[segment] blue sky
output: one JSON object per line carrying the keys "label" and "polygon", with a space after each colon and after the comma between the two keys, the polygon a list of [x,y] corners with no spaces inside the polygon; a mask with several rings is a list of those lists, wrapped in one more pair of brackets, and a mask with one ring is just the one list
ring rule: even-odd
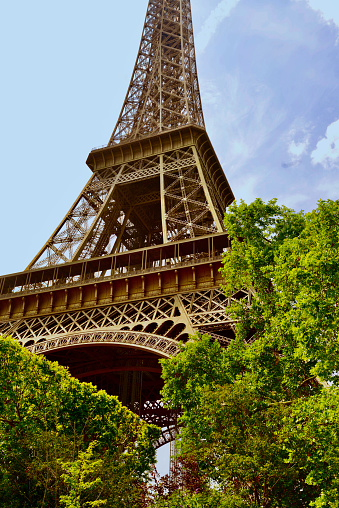
{"label": "blue sky", "polygon": [[[147,0],[111,0],[56,2],[18,0],[1,4],[2,77],[0,87],[1,206],[2,212],[1,228],[0,273],[10,273],[24,269],[58,224],[91,175],[84,161],[92,147],[107,144],[116,121],[129,83],[139,43],[147,4]],[[339,189],[339,1],[333,0],[191,0],[193,13],[200,84],[207,129],[237,199],[249,202],[259,196],[265,200],[275,197],[282,203],[297,209],[312,210],[319,199],[338,199]]]}
{"label": "blue sky", "polygon": [[318,199],[337,198],[339,194],[339,113],[338,95],[339,87],[339,3],[334,1],[314,0],[307,2],[303,0],[226,0],[218,2],[197,33],[197,52],[204,71],[200,81],[206,113],[207,128],[212,138],[236,197],[251,201],[259,196],[265,199],[277,197],[280,202],[293,208],[309,210],[315,207]]}

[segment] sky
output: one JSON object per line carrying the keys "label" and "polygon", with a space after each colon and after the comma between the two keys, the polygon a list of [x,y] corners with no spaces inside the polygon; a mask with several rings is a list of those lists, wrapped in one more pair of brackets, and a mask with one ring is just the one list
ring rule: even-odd
{"label": "sky", "polygon": [[[0,82],[1,215],[0,236],[0,274],[22,271],[40,249],[71,206],[92,173],[84,162],[93,147],[107,144],[116,122],[127,90],[139,45],[148,0],[128,0],[66,1],[18,0],[3,3],[1,9],[2,78]],[[332,0],[191,0],[200,86],[207,130],[237,200],[243,199],[248,203],[259,197],[265,200],[277,198],[280,203],[295,209],[309,211],[316,207],[319,199],[339,199],[339,1]]]}

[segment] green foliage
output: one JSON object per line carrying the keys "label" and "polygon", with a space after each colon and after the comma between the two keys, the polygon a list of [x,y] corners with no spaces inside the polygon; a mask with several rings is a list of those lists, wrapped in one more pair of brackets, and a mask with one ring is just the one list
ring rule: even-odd
{"label": "green foliage", "polygon": [[266,351],[266,344],[271,350],[284,351],[283,357],[278,356],[284,383],[292,391],[298,390],[301,374],[300,370],[327,381],[336,383],[339,364],[338,326],[339,322],[338,290],[339,284],[339,201],[320,201],[318,208],[311,213],[296,213],[284,207],[279,207],[273,199],[266,205],[258,199],[250,205],[232,205],[224,220],[232,243],[232,250],[225,256],[223,272],[225,281],[224,288],[228,295],[240,288],[252,292],[251,306],[233,304],[230,310],[235,319],[240,319],[237,329],[238,342],[246,340],[251,332],[255,331],[254,338],[260,338],[255,355],[260,347]]}
{"label": "green foliage", "polygon": [[88,447],[86,451],[79,453],[79,457],[76,461],[64,463],[60,461],[62,469],[66,472],[61,477],[68,488],[69,494],[60,496],[60,502],[67,508],[81,508],[84,506],[91,508],[106,505],[107,500],[97,499],[90,501],[84,500],[94,492],[96,493],[99,487],[99,496],[103,488],[103,483],[101,479],[98,475],[103,463],[101,459],[95,460],[93,451],[97,443],[94,440]]}
{"label": "green foliage", "polygon": [[[223,349],[205,335],[188,343],[177,357],[164,363],[164,375],[165,381],[164,396],[167,403],[172,405],[173,400],[182,407],[181,454],[195,457],[202,472],[206,473],[222,499],[227,499],[230,507],[232,499],[234,506],[269,506],[269,500],[285,508],[308,506],[308,500],[312,493],[317,494],[319,490],[316,486],[306,484],[307,474],[307,455],[296,456],[291,460],[289,443],[295,439],[293,427],[286,424],[292,419],[292,403],[272,394],[266,393],[258,379],[257,372],[245,371],[247,360],[237,347]],[[191,371],[194,371],[194,384],[200,386],[193,391],[191,399],[185,385],[191,385]],[[207,488],[205,495],[217,495]],[[213,360],[213,365],[208,372],[207,365]],[[305,484],[302,493],[299,488],[300,484]],[[298,448],[302,440],[298,438]],[[201,383],[198,376],[201,371]],[[305,440],[303,447],[308,446]]]}
{"label": "green foliage", "polygon": [[288,445],[290,455],[289,462],[294,463],[297,454],[304,453],[307,457],[307,469],[308,475],[305,482],[310,486],[320,486],[321,492],[319,497],[311,502],[309,506],[332,508],[339,506],[339,479],[338,475],[339,465],[339,392],[337,386],[321,390],[318,396],[313,396],[307,399],[302,398],[294,404],[290,420],[286,423],[291,431],[292,437]]}
{"label": "green foliage", "polygon": [[[247,298],[235,301],[225,310],[236,322],[236,338],[226,350],[205,336],[198,337],[183,346],[180,354],[175,358],[163,361],[164,399],[168,407],[182,410],[181,456],[189,455],[197,460],[202,474],[207,474],[211,481],[209,488],[205,488],[204,496],[218,495],[229,506],[264,507],[338,507],[339,398],[338,385],[339,360],[338,339],[339,308],[339,201],[320,202],[318,208],[311,213],[297,213],[279,205],[273,200],[266,204],[259,199],[250,205],[232,205],[226,215],[225,223],[233,248],[225,254],[223,269],[225,294],[237,295],[241,289],[250,295],[250,306]],[[326,382],[333,384],[330,390]]]}
{"label": "green foliage", "polygon": [[232,496],[232,498],[221,494],[217,492],[210,492],[209,494],[191,493],[175,491],[172,495],[166,498],[159,496],[153,503],[154,508],[247,508],[243,501]]}
{"label": "green foliage", "polygon": [[147,476],[155,455],[153,444],[160,432],[156,427],[148,425],[122,405],[116,397],[110,396],[105,391],[98,391],[90,384],[82,383],[71,377],[67,370],[41,356],[32,355],[11,338],[0,338],[0,494],[0,507],[8,508],[40,506],[44,507],[59,506],[60,495],[65,502],[75,489],[68,483],[81,463],[85,467],[84,474],[90,474],[92,461],[99,470],[104,489],[98,481],[90,485],[94,500],[107,499],[107,507],[131,506],[131,497],[139,497],[138,486]]}

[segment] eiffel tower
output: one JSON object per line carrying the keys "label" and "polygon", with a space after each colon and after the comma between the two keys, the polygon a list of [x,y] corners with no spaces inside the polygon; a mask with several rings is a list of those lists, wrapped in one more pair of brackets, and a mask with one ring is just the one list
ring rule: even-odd
{"label": "eiffel tower", "polygon": [[219,273],[222,255],[230,246],[223,224],[223,213],[234,197],[205,129],[196,65],[190,0],[149,0],[141,42],[132,77],[121,113],[108,144],[90,152],[86,162],[93,174],[67,214],[25,271],[0,277],[0,333],[12,336],[32,352],[69,367],[71,373],[82,381],[89,381],[115,395],[125,404],[147,421],[159,425],[163,430],[159,446],[173,439],[174,417],[161,405],[160,394],[162,384],[159,360],[177,354],[179,341],[185,341],[196,332],[207,332],[225,345],[233,338],[232,324],[224,310],[233,298],[247,298],[241,293],[226,297],[220,289],[221,277]]}

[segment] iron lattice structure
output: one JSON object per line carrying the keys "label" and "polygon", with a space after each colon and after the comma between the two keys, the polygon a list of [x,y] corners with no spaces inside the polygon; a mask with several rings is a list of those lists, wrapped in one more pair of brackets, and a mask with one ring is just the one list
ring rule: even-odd
{"label": "iron lattice structure", "polygon": [[75,376],[119,396],[124,403],[147,420],[162,427],[163,435],[159,445],[172,439],[175,419],[160,403],[161,384],[159,359],[177,354],[179,340],[185,340],[196,331],[209,333],[226,345],[233,337],[232,324],[225,311],[232,299],[248,299],[249,295],[240,292],[227,298],[219,288],[221,281],[219,270],[223,253],[230,247],[222,220],[225,208],[235,199],[205,130],[196,68],[190,0],[149,0],[141,43],[129,89],[117,124],[107,146],[90,151],[87,161],[93,175],[55,231],[25,271],[0,277],[0,333],[10,334],[31,351],[67,365]]}
{"label": "iron lattice structure", "polygon": [[178,127],[191,124],[204,128],[204,121],[200,96],[195,54],[191,9],[190,0],[150,0],[148,7],[140,46],[132,77],[125,101],[116,126],[109,142],[110,145],[123,141],[136,139],[151,134],[155,134]]}

